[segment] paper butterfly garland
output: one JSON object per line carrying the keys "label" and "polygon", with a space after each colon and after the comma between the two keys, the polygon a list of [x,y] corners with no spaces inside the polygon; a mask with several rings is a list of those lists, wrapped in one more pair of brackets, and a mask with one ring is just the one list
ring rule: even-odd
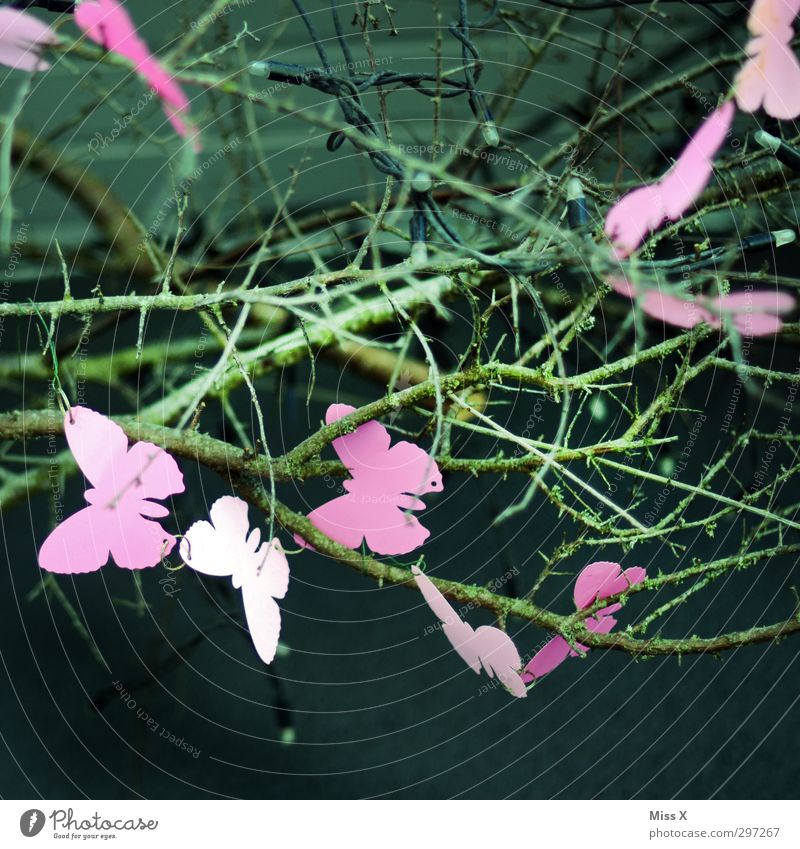
{"label": "paper butterfly garland", "polygon": [[132,21],[125,9],[115,0],[82,0],[75,9],[75,23],[87,36],[107,50],[118,54],[131,62],[139,74],[162,101],[168,119],[178,134],[185,138],[194,137],[194,148],[199,151],[200,145],[196,138],[196,129],[182,119],[189,110],[189,101],[181,88],[152,54],[144,41],[140,38]]}
{"label": "paper butterfly garland", "polygon": [[800,65],[790,45],[794,35],[792,23],[800,10],[800,0],[754,0],[748,22],[748,28],[753,37],[745,47],[749,59],[737,75],[734,85],[737,104],[744,111],[752,113],[763,107],[766,113],[778,119],[787,120],[800,116]]}
{"label": "paper butterfly garland", "polygon": [[260,545],[260,528],[250,531],[247,503],[238,497],[224,496],[215,501],[210,510],[211,523],[199,520],[189,528],[179,546],[179,553],[186,565],[203,574],[214,576],[231,576],[235,589],[241,589],[247,623],[256,651],[265,664],[269,664],[274,659],[281,627],[281,614],[275,599],[283,599],[288,589],[289,567],[286,556],[278,539]]}
{"label": "paper butterfly garland", "polygon": [[[405,511],[425,509],[425,504],[417,496],[442,489],[442,478],[437,463],[422,449],[404,440],[392,446],[389,431],[376,421],[369,421],[350,433],[335,439],[332,444],[337,454],[353,477],[342,484],[347,494],[329,501],[309,514],[308,518],[321,532],[348,548],[357,549],[364,539],[373,552],[385,555],[405,554],[421,546],[431,533],[413,516]],[[326,412],[326,424],[330,424],[355,411],[353,406],[333,403]],[[298,544],[306,546],[305,540],[296,535],[295,539]]]}
{"label": "paper butterfly garland", "polygon": [[688,329],[704,322],[713,327],[720,327],[726,318],[745,337],[775,334],[784,326],[780,316],[791,311],[796,305],[795,297],[787,293],[765,290],[734,293],[712,297],[699,295],[691,299],[653,289],[645,290],[639,297],[636,287],[623,276],[615,275],[608,279],[609,284],[617,293],[636,300],[643,312],[668,324],[684,329]]}
{"label": "paper butterfly garland", "polygon": [[44,71],[50,67],[48,62],[40,58],[42,46],[56,43],[58,39],[53,30],[33,16],[15,9],[1,8],[0,13],[0,63],[15,69],[26,71]]}
{"label": "paper butterfly garland", "polygon": [[527,694],[525,685],[519,671],[522,665],[522,660],[512,640],[501,629],[491,626],[481,626],[475,629],[461,619],[458,614],[430,580],[416,565],[411,568],[417,585],[431,609],[443,624],[443,632],[457,653],[477,675],[483,668],[490,677],[497,677],[501,682],[515,697],[524,698]]}
{"label": "paper butterfly garland", "polygon": [[667,221],[678,221],[704,190],[713,172],[712,160],[722,144],[731,125],[735,112],[733,104],[729,102],[720,107],[706,119],[667,174],[656,183],[635,189],[624,196],[610,209],[605,222],[605,231],[619,258],[626,257],[638,247],[648,233],[657,230]]}
{"label": "paper butterfly garland", "polygon": [[83,473],[91,485],[84,496],[89,505],[60,523],[43,543],[39,553],[39,563],[43,569],[58,573],[81,573],[97,570],[106,563],[110,554],[116,564],[122,568],[139,569],[155,566],[173,549],[176,539],[152,519],[165,517],[170,513],[165,506],[154,502],[184,491],[183,477],[174,459],[162,449],[148,442],[137,442],[129,449],[127,436],[118,425],[91,409],[78,406],[71,408],[65,417],[64,430],[69,447]]}
{"label": "paper butterfly garland", "polygon": [[[605,230],[619,258],[626,257],[638,247],[648,233],[654,231],[666,221],[678,221],[704,189],[713,171],[712,161],[730,128],[735,112],[733,104],[729,101],[721,106],[705,121],[666,176],[654,184],[638,188],[626,195],[612,207],[606,219]],[[800,9],[800,0],[754,0],[748,22],[748,28],[753,37],[745,48],[749,58],[736,77],[734,87],[736,102],[745,112],[754,112],[762,107],[767,114],[782,120],[792,119],[800,115],[800,64],[790,45],[794,33],[792,24]]]}
{"label": "paper butterfly garland", "polygon": [[[634,566],[623,571],[618,563],[600,561],[586,566],[577,577],[574,589],[574,599],[577,610],[589,607],[597,601],[622,592],[629,587],[639,583],[646,578],[646,570]],[[522,673],[522,682],[529,683],[547,674],[569,657],[579,656],[564,638],[560,634],[549,641],[532,659],[526,666]],[[597,611],[593,616],[584,620],[584,626],[593,633],[608,634],[618,622],[612,615],[622,608],[619,602]],[[576,644],[581,651],[589,651],[588,647]]]}

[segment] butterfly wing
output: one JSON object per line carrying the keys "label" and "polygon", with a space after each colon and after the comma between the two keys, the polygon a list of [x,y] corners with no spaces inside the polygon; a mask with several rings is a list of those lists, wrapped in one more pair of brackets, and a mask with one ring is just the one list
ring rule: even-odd
{"label": "butterfly wing", "polygon": [[480,670],[481,663],[472,641],[475,633],[471,626],[464,622],[441,593],[430,580],[417,566],[412,566],[412,571],[417,585],[431,610],[442,623],[445,635],[455,650],[462,658],[477,674]]}
{"label": "butterfly wing", "polygon": [[[374,420],[361,425],[352,433],[338,438],[332,443],[339,457],[359,484],[359,488],[377,492],[406,493],[417,495],[442,489],[441,474],[435,461],[426,452],[410,442],[402,441],[392,447],[390,434],[383,425]],[[326,423],[330,424],[355,411],[353,406],[336,404],[329,407],[326,416]]]}
{"label": "butterfly wing", "polygon": [[171,495],[183,492],[185,488],[183,476],[174,458],[163,449],[149,442],[136,442],[124,456],[117,456],[112,461],[113,474],[117,484],[127,485],[131,497],[139,500],[148,499],[163,499]]}
{"label": "butterfly wing", "polygon": [[764,312],[779,315],[790,312],[796,306],[796,299],[790,294],[785,292],[765,290],[757,290],[750,292],[738,292],[716,297],[713,301],[709,299],[718,313],[725,313]]}
{"label": "butterfly wing", "polygon": [[[576,579],[574,587],[574,599],[577,610],[591,606],[599,598],[606,597],[612,593],[607,591],[609,587],[613,587],[621,576],[622,572],[620,564],[608,561],[598,561],[585,566]],[[627,585],[624,579],[622,589]]]}
{"label": "butterfly wing", "polygon": [[391,492],[419,495],[442,490],[442,477],[437,463],[426,451],[407,441],[399,441],[387,452],[381,463],[382,469],[380,478],[383,486]]}
{"label": "butterfly wing", "polygon": [[497,677],[506,688],[516,697],[521,698],[527,695],[525,685],[519,673],[522,663],[519,653],[510,637],[500,629],[492,626],[480,626],[475,631],[472,641],[471,649],[477,654],[487,674],[493,677]]}
{"label": "butterfly wing", "polygon": [[639,246],[648,233],[659,228],[665,221],[664,205],[659,185],[656,184],[637,188],[623,196],[610,210],[605,221],[605,232],[620,258],[628,256]]}
{"label": "butterfly wing", "polygon": [[102,25],[105,14],[99,3],[94,0],[84,0],[84,2],[79,3],[75,9],[74,18],[76,25],[91,38],[98,43],[103,43],[103,34]]}
{"label": "butterfly wing", "polygon": [[623,275],[619,274],[617,275],[611,275],[605,279],[607,283],[615,292],[633,300],[637,294],[637,290],[629,280]]}
{"label": "butterfly wing", "polygon": [[13,68],[26,71],[44,71],[50,67],[49,63],[40,59],[41,45],[55,43],[57,39],[53,30],[33,16],[16,9],[1,8],[0,13],[0,62]]}
{"label": "butterfly wing", "polygon": [[[354,432],[338,438],[332,443],[338,455],[353,477],[343,485],[349,494],[332,500],[313,511],[307,518],[321,531],[341,544],[355,550],[365,538],[370,550],[379,554],[393,555],[409,553],[423,543],[430,533],[417,520],[403,511],[424,509],[425,504],[412,496],[441,488],[441,475],[435,462],[422,450],[408,442],[400,442],[392,448],[389,432],[375,420],[359,426]],[[325,423],[330,424],[353,412],[355,408],[341,403],[329,406]],[[295,536],[297,543],[306,545],[299,537]]]}
{"label": "butterfly wing", "polygon": [[271,663],[276,653],[281,624],[280,610],[277,604],[257,578],[247,578],[242,585],[243,601],[248,628],[258,655],[265,664]]}
{"label": "butterfly wing", "polygon": [[127,438],[121,428],[106,417],[90,409],[78,406],[71,408],[65,417],[65,433],[70,449],[84,474],[95,488],[88,491],[87,498],[92,505],[64,521],[43,544],[40,554],[40,565],[49,571],[70,572],[92,571],[107,563],[109,552],[120,567],[134,569],[153,567],[174,547],[175,538],[142,514],[166,516],[167,511],[163,506],[148,502],[140,509],[141,499],[147,495],[183,491],[183,480],[174,460],[161,449],[148,443],[138,443],[129,452]]}
{"label": "butterfly wing", "polygon": [[[590,617],[583,621],[584,626],[591,632],[599,634],[609,634],[617,624],[617,620],[612,615],[600,615],[598,612],[598,618]],[[580,649],[584,651],[589,651],[588,647],[577,644]],[[617,605],[611,607],[621,607]]]}
{"label": "butterfly wing", "polygon": [[158,95],[162,102],[163,109],[169,121],[180,137],[187,137],[195,130],[181,116],[189,111],[189,102],[188,98],[174,78],[155,58],[149,56],[140,61],[137,66],[137,70],[148,84]]}
{"label": "butterfly wing", "polygon": [[691,300],[652,289],[646,291],[639,302],[644,313],[669,325],[685,329],[691,328],[704,321],[709,322],[712,317],[708,311]]}
{"label": "butterfly wing", "polygon": [[[359,548],[364,538],[364,530],[360,521],[361,509],[354,494],[347,494],[330,501],[311,512],[308,517],[312,524],[328,537],[351,549]],[[332,444],[341,461],[352,474],[370,469],[371,458],[389,449],[390,441],[389,433],[378,422],[372,421],[359,426],[355,431],[335,439]],[[344,404],[331,404],[326,411],[326,424],[330,425],[353,412],[357,408]],[[298,544],[306,546],[305,541],[296,534],[294,538]],[[346,482],[345,487],[349,489],[352,482]]]}
{"label": "butterfly wing", "polygon": [[137,66],[151,55],[146,45],[139,36],[135,26],[125,9],[115,0],[85,0],[76,6],[74,17],[76,25],[93,40],[108,50],[116,52],[127,58]]}
{"label": "butterfly wing", "polygon": [[632,586],[642,582],[647,576],[646,569],[639,567],[631,567],[623,571],[623,574],[628,585]]}
{"label": "butterfly wing", "polygon": [[[529,683],[534,680],[542,677],[550,672],[562,663],[569,657],[578,657],[577,653],[562,636],[557,635],[538,651],[524,669],[521,678],[524,683]],[[584,620],[584,626],[594,633],[606,634],[610,632],[618,621],[611,616],[601,616],[597,618],[591,617]],[[584,652],[589,652],[589,647],[576,642],[576,647]]]}
{"label": "butterfly wing", "polygon": [[122,507],[112,511],[106,511],[105,522],[110,541],[111,553],[115,563],[122,568],[137,569],[153,567],[172,551],[176,541],[175,537],[164,530],[159,523],[145,518],[135,509]]}
{"label": "butterfly wing", "polygon": [[[382,456],[389,450],[391,439],[388,430],[375,420],[360,425],[351,433],[343,435],[332,442],[333,447],[342,462],[356,479],[359,475],[367,476],[380,473]],[[331,424],[355,411],[355,407],[343,404],[334,404],[329,407],[326,414],[326,424]]]}
{"label": "butterfly wing", "polygon": [[194,523],[186,532],[179,548],[179,553],[186,565],[204,574],[220,577],[233,575],[244,559],[252,558],[258,540],[258,536],[248,538],[249,524],[247,503],[241,499],[230,496],[224,496],[214,502],[209,512],[211,522],[203,520]]}
{"label": "butterfly wing", "polygon": [[[353,549],[357,549],[364,538],[364,532],[360,518],[360,512],[354,496],[349,494],[331,500],[310,513],[307,519],[322,533],[344,546]],[[298,534],[293,537],[297,543],[305,547],[308,545]]]}
{"label": "butterfly wing", "polygon": [[344,404],[331,404],[326,411],[326,425],[330,425],[344,417],[356,411],[355,406]]}
{"label": "butterfly wing", "polygon": [[678,220],[702,192],[713,172],[713,158],[722,144],[733,120],[735,109],[729,101],[720,107],[705,120],[670,170],[659,182],[633,190],[618,201],[609,212],[605,224],[605,231],[620,257],[627,256],[636,249],[648,233],[659,228],[666,220]]}
{"label": "butterfly wing", "polygon": [[[383,501],[380,495],[375,496],[358,493],[349,493],[323,504],[308,515],[309,521],[320,531],[343,546],[357,550],[364,539],[373,553],[385,555],[405,554],[419,547],[431,533],[413,516],[400,508],[418,509],[422,502],[402,496]],[[310,546],[300,535],[294,534],[295,542],[304,547]]]}
{"label": "butterfly wing", "polygon": [[128,446],[128,439],[120,427],[108,418],[88,408],[79,406],[70,408],[65,417],[64,432],[70,449],[84,475],[94,487],[99,487],[115,462],[126,457]]}
{"label": "butterfly wing", "polygon": [[790,44],[768,34],[752,39],[747,46],[747,51],[751,58],[746,63],[735,79],[736,102],[743,111],[754,112],[763,107],[765,113],[782,120],[790,120],[800,115],[800,64]]}
{"label": "butterfly wing", "polygon": [[644,313],[667,324],[687,329],[693,327],[703,321],[710,322],[713,318],[710,312],[700,305],[702,299],[692,300],[652,289],[645,290],[641,296],[635,286],[622,274],[607,276],[606,281],[614,291],[626,297],[636,300]]}
{"label": "butterfly wing", "polygon": [[258,654],[265,663],[270,663],[275,655],[280,629],[280,611],[274,599],[284,597],[288,588],[289,572],[288,562],[278,539],[259,547],[260,532],[257,528],[250,533],[247,502],[236,497],[226,496],[216,500],[209,511],[211,521],[197,521],[187,530],[179,550],[181,557],[188,566],[204,574],[215,576],[232,576],[234,586],[242,589],[244,608],[249,630]]}
{"label": "butterfly wing", "polygon": [[[574,595],[576,607],[580,609],[591,606],[595,601],[622,592],[629,586],[635,585],[646,578],[646,570],[640,567],[630,567],[623,572],[619,563],[600,561],[589,565],[582,570],[575,582]],[[521,678],[524,682],[528,683],[549,673],[570,656],[578,656],[563,637],[559,635],[550,640],[532,659],[526,666]],[[587,618],[583,624],[589,631],[602,634],[609,633],[618,622],[611,614],[621,609],[622,604],[616,603],[599,611],[592,617]],[[589,647],[576,643],[577,647],[583,651],[589,651]]]}
{"label": "butterfly wing", "polygon": [[165,555],[171,552],[176,542],[175,537],[164,530],[160,524],[146,517],[165,517],[170,513],[165,506],[146,499],[161,498],[184,490],[183,478],[174,459],[161,448],[146,442],[136,442],[130,450],[116,451],[121,442],[115,436],[115,447],[101,482],[90,495],[92,503],[101,509],[101,519],[106,522],[111,541],[111,554],[119,567],[133,569],[147,568],[157,565]]}
{"label": "butterfly wing", "polygon": [[47,571],[63,574],[74,574],[95,571],[106,564],[111,550],[112,534],[106,517],[102,516],[102,508],[91,506],[79,511],[66,519],[57,526],[45,540],[39,551],[39,565]]}
{"label": "butterfly wing", "polygon": [[755,0],[751,6],[748,21],[748,30],[755,35],[762,35],[770,33],[787,41],[792,38],[792,23],[800,11],[800,0]]}
{"label": "butterfly wing", "polygon": [[86,478],[106,497],[147,499],[152,498],[161,499],[184,490],[183,477],[174,458],[161,448],[147,442],[137,442],[128,451],[128,438],[117,424],[93,410],[82,407],[72,407],[65,417],[65,433],[69,447]]}
{"label": "butterfly wing", "polygon": [[669,220],[676,221],[689,209],[700,195],[710,179],[713,172],[713,159],[723,143],[732,123],[735,112],[735,108],[732,102],[726,102],[705,119],[670,170],[659,183],[663,202],[664,211]]}
{"label": "butterfly wing", "polygon": [[[764,57],[760,55],[753,55],[744,65],[736,75],[734,84],[736,101],[739,108],[744,112],[753,113],[759,109],[764,101],[766,83],[764,69]],[[754,46],[758,47],[757,40],[753,39],[748,46],[748,53]]]}
{"label": "butterfly wing", "polygon": [[[132,20],[124,8],[114,0],[84,0],[75,8],[74,21],[90,38],[108,50],[113,51],[128,59],[149,86],[162,100],[167,117],[180,136],[187,137],[196,133],[195,129],[181,119],[180,114],[187,112],[190,102],[178,84],[151,53],[147,45],[140,37]],[[201,148],[196,140],[194,146],[196,151]]]}
{"label": "butterfly wing", "polygon": [[[639,583],[646,578],[646,570],[640,567],[631,567],[623,571],[619,563],[604,561],[600,561],[588,565],[581,571],[576,580],[574,590],[574,599],[577,610],[589,607],[597,601],[624,592],[628,587]],[[597,615],[602,616],[615,612],[622,608],[619,603],[597,611]]]}
{"label": "butterfly wing", "polygon": [[[601,588],[596,599],[600,600],[623,592],[630,587],[646,579],[646,569],[639,567],[632,567],[625,570]],[[596,616],[602,618],[609,618],[611,614],[616,612],[622,609],[622,603],[616,603],[596,611]],[[591,627],[587,623],[594,620],[586,620],[587,627]]]}
{"label": "butterfly wing", "polygon": [[411,513],[403,511],[397,504],[385,503],[368,503],[360,513],[359,522],[368,546],[375,553],[385,555],[399,555],[406,554],[421,546],[431,534]]}
{"label": "butterfly wing", "polygon": [[561,636],[557,635],[547,642],[534,656],[524,668],[521,678],[524,683],[529,683],[534,680],[542,677],[550,672],[562,663],[570,656],[571,650],[569,643]]}
{"label": "butterfly wing", "polygon": [[411,569],[417,585],[430,608],[442,623],[444,633],[454,649],[473,671],[480,673],[481,665],[490,676],[496,676],[515,697],[523,697],[527,695],[524,683],[519,671],[522,664],[519,654],[512,640],[498,628],[490,626],[482,626],[475,630],[462,619],[432,582],[416,565]]}
{"label": "butterfly wing", "polygon": [[784,323],[780,316],[794,309],[796,302],[793,296],[787,293],[767,290],[761,290],[752,292],[739,292],[721,296],[703,298],[703,302],[707,304],[712,314],[708,322],[711,326],[719,327],[724,316],[733,322],[734,326],[745,336],[756,336],[772,334],[780,330]]}
{"label": "butterfly wing", "polygon": [[242,581],[243,600],[247,624],[257,652],[264,663],[269,664],[273,660],[277,647],[281,625],[280,609],[274,599],[284,597],[288,589],[289,573],[288,561],[277,538],[269,545],[262,545],[256,555],[261,565],[253,564],[247,568]]}
{"label": "butterfly wing", "polygon": [[287,557],[277,536],[270,545],[266,543],[259,548],[253,560],[258,563],[257,570],[258,578],[263,589],[272,597],[278,599],[284,598],[288,589],[290,571]]}

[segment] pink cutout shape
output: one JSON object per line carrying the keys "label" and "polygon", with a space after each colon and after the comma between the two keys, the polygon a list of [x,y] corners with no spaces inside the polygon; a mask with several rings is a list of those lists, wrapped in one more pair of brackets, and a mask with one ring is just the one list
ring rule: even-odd
{"label": "pink cutout shape", "polygon": [[48,26],[33,16],[22,11],[14,9],[2,8],[0,12],[0,63],[15,69],[26,71],[44,71],[50,67],[48,62],[40,58],[41,50],[44,45],[56,43],[58,39],[55,32]]}
{"label": "pink cutout shape", "polygon": [[432,582],[417,566],[411,566],[416,583],[434,614],[441,620],[444,633],[454,649],[465,662],[476,674],[480,674],[481,666],[490,677],[497,677],[508,691],[517,698],[527,697],[526,688],[519,672],[522,662],[519,653],[510,637],[500,629],[492,626],[481,626],[475,629],[461,619],[458,614]]}
{"label": "pink cutout shape", "polygon": [[[628,587],[639,583],[646,578],[646,570],[639,567],[630,567],[623,572],[619,563],[601,561],[587,565],[577,577],[574,588],[574,599],[577,611],[589,607],[597,601],[622,592]],[[545,646],[537,652],[522,672],[521,679],[527,684],[549,673],[570,656],[577,657],[578,653],[572,649],[566,639],[558,635],[547,642]],[[595,633],[608,634],[618,622],[612,615],[622,608],[619,602],[597,611],[594,615],[584,620],[584,627]],[[589,651],[588,647],[575,643],[581,651]]]}
{"label": "pink cutout shape", "polygon": [[[309,514],[308,518],[321,532],[348,548],[357,549],[364,539],[373,552],[385,555],[405,554],[422,545],[430,533],[412,514],[403,511],[425,509],[425,504],[417,496],[442,489],[442,479],[437,463],[425,451],[409,442],[401,441],[390,447],[391,439],[388,430],[376,421],[368,421],[351,433],[335,439],[332,444],[337,454],[352,475],[343,485],[348,494],[329,501]],[[355,411],[353,406],[333,403],[327,410],[325,423],[330,424]],[[308,546],[300,536],[295,535],[295,541],[302,546]]]}
{"label": "pink cutout shape", "polygon": [[648,233],[657,230],[667,221],[678,221],[704,190],[713,172],[712,160],[722,144],[733,120],[735,108],[729,101],[720,107],[705,120],[672,167],[663,178],[655,183],[634,189],[619,200],[608,213],[605,224],[605,232],[612,243],[619,258],[626,257],[638,247]]}
{"label": "pink cutout shape", "polygon": [[123,568],[140,569],[155,566],[174,547],[175,537],[165,531],[159,523],[150,519],[169,516],[167,508],[150,499],[160,500],[184,491],[183,477],[174,459],[161,448],[147,442],[137,442],[129,449],[127,436],[118,425],[93,410],[79,406],[72,407],[65,417],[64,430],[70,449],[83,473],[92,486],[83,495],[89,505],[60,523],[46,539],[39,552],[39,564],[43,569],[58,573],[83,573],[97,570],[106,563],[110,554],[117,565]]}
{"label": "pink cutout shape", "polygon": [[710,315],[703,319],[713,327],[720,326],[722,317],[728,317],[744,336],[757,336],[774,334],[783,326],[783,322],[779,316],[795,309],[796,303],[794,296],[784,292],[764,290],[755,290],[751,292],[738,292],[712,298],[705,296],[697,297],[698,301]]}
{"label": "pink cutout shape", "polygon": [[247,623],[256,651],[263,662],[269,664],[274,659],[281,627],[281,613],[275,600],[284,598],[288,589],[289,569],[287,558],[277,537],[270,543],[260,544],[260,529],[256,528],[250,532],[247,503],[238,497],[224,496],[215,501],[210,510],[211,523],[203,520],[194,523],[187,531],[179,547],[179,553],[186,565],[203,574],[214,576],[231,576],[234,588],[241,589]]}
{"label": "pink cutout shape", "polygon": [[793,23],[800,9],[800,0],[754,0],[748,22],[748,28],[753,37],[746,46],[748,60],[736,76],[734,87],[737,104],[744,111],[752,113],[763,107],[766,113],[778,119],[789,120],[800,115],[800,65],[790,45],[794,35]]}
{"label": "pink cutout shape", "polygon": [[126,10],[115,0],[82,0],[76,8],[74,17],[77,25],[87,36],[107,50],[115,53],[129,60],[139,74],[162,101],[168,119],[178,134],[184,138],[192,138],[195,151],[200,149],[196,128],[184,121],[182,116],[188,113],[189,101],[180,86],[151,53],[145,42],[139,37],[136,28]]}
{"label": "pink cutout shape", "polygon": [[[746,338],[774,334],[782,328],[784,323],[780,316],[796,308],[796,300],[792,295],[783,292],[766,290],[732,293],[727,295],[686,297],[662,292],[656,289],[649,289],[637,300],[643,312],[668,324],[684,329],[688,329],[704,322],[715,328],[720,327],[726,319]],[[632,299],[637,297],[637,288],[624,277],[620,275],[609,278],[609,285],[619,294]]]}

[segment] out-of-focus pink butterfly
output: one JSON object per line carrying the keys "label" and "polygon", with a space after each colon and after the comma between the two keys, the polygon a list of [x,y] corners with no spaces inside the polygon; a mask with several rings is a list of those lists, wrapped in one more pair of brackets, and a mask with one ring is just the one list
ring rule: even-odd
{"label": "out-of-focus pink butterfly", "polygon": [[[613,562],[595,562],[584,568],[576,579],[574,590],[574,599],[577,611],[589,607],[597,601],[622,592],[629,587],[639,583],[646,578],[646,571],[639,567],[632,567],[622,571],[621,566]],[[526,684],[547,674],[569,657],[579,656],[562,636],[558,635],[550,640],[532,659],[526,666],[522,674],[522,679]],[[619,602],[599,610],[592,616],[583,621],[584,626],[593,633],[608,634],[618,622],[611,614],[622,608]],[[588,647],[576,644],[581,651],[589,651]]]}
{"label": "out-of-focus pink butterfly", "polygon": [[705,120],[672,167],[662,179],[653,184],[637,188],[624,196],[610,209],[605,222],[605,231],[619,258],[626,257],[638,247],[648,233],[656,230],[667,221],[678,221],[704,190],[713,172],[712,160],[723,142],[733,120],[735,108],[729,101],[720,107]]}
{"label": "out-of-focus pink butterfly", "polygon": [[118,425],[91,409],[79,406],[70,408],[65,417],[64,429],[68,444],[81,470],[92,486],[84,496],[89,505],[60,523],[43,543],[39,553],[39,565],[48,571],[60,573],[79,573],[97,570],[106,563],[110,554],[116,564],[122,568],[137,569],[155,566],[174,546],[176,539],[151,518],[165,518],[169,513],[167,508],[150,499],[160,500],[184,491],[183,477],[174,459],[161,448],[149,442],[137,442],[129,449],[127,436]]}
{"label": "out-of-focus pink butterfly", "polygon": [[698,296],[697,300],[704,312],[703,320],[713,327],[719,327],[723,319],[730,320],[740,333],[745,336],[762,336],[776,333],[784,326],[780,316],[793,310],[796,305],[795,297],[785,292],[762,290],[756,290],[751,292],[740,292],[712,297]]}
{"label": "out-of-focus pink butterfly", "polygon": [[501,629],[491,626],[481,626],[475,629],[461,619],[458,614],[427,576],[423,574],[416,565],[412,569],[416,583],[432,611],[442,622],[443,632],[457,653],[476,674],[480,674],[482,667],[490,677],[497,677],[509,692],[519,698],[527,696],[526,688],[520,675],[522,660],[512,640]]}
{"label": "out-of-focus pink butterfly", "polygon": [[789,120],[800,115],[800,65],[790,45],[794,34],[792,23],[800,10],[800,0],[754,0],[748,22],[748,28],[753,37],[745,47],[749,58],[735,79],[734,87],[737,104],[743,111],[754,112],[763,107],[766,113],[778,119]]}
{"label": "out-of-focus pink butterfly", "polygon": [[23,71],[44,71],[50,67],[48,62],[40,58],[42,46],[56,43],[58,39],[54,31],[48,26],[31,15],[16,9],[1,8],[0,13],[0,64]]}
{"label": "out-of-focus pink butterfly", "polygon": [[269,664],[275,656],[281,625],[281,614],[275,599],[283,599],[288,589],[289,565],[278,538],[260,545],[260,529],[249,530],[248,504],[238,497],[224,496],[215,501],[210,510],[211,523],[203,520],[196,522],[189,528],[179,546],[180,556],[189,567],[204,574],[214,576],[231,576],[234,588],[241,589],[248,628],[257,652],[264,663]]}
{"label": "out-of-focus pink butterfly", "polygon": [[651,288],[638,297],[636,287],[622,275],[614,275],[607,281],[616,292],[630,298],[636,298],[643,312],[668,324],[687,330],[703,322],[719,328],[726,319],[745,337],[775,334],[783,327],[781,316],[795,309],[796,303],[794,296],[784,292],[760,290],[719,295],[712,297],[700,295],[694,298],[685,298]]}
{"label": "out-of-focus pink butterfly", "polygon": [[193,137],[195,151],[200,149],[195,129],[182,119],[189,110],[189,101],[181,88],[151,53],[145,42],[140,38],[134,24],[125,9],[115,0],[81,0],[75,11],[75,23],[87,36],[107,50],[118,54],[129,60],[141,76],[161,99],[168,119],[178,134],[185,138]]}
{"label": "out-of-focus pink butterfly", "polygon": [[[332,539],[349,548],[356,549],[364,539],[373,552],[386,555],[405,554],[420,546],[430,534],[408,510],[424,510],[426,505],[417,496],[442,489],[442,478],[437,463],[422,449],[404,440],[390,447],[391,441],[388,430],[376,421],[369,421],[347,434],[334,440],[332,444],[337,454],[353,477],[342,484],[348,494],[331,500],[307,516],[315,527]],[[325,423],[330,424],[355,411],[354,406],[335,404],[328,407]],[[294,539],[301,545],[307,545],[298,535]]]}

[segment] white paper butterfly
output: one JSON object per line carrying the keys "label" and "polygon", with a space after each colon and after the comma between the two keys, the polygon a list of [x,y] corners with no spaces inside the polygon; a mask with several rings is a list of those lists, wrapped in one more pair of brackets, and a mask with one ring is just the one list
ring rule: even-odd
{"label": "white paper butterfly", "polygon": [[231,576],[234,587],[242,590],[245,613],[252,640],[261,659],[268,665],[275,656],[281,624],[281,614],[275,599],[282,599],[288,590],[289,568],[286,556],[277,538],[260,546],[260,529],[249,530],[248,504],[238,497],[225,496],[217,500],[210,509],[211,523],[204,521],[195,522],[187,531],[179,547],[180,556],[189,567],[204,574],[214,576]]}

